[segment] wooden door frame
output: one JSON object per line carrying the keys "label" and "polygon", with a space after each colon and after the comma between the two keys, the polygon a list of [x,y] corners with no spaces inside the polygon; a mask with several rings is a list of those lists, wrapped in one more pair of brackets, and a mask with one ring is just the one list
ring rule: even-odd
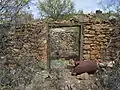
{"label": "wooden door frame", "polygon": [[49,43],[50,39],[49,36],[50,38],[49,32],[50,34],[50,29],[52,28],[56,28],[69,27],[79,27],[79,59],[82,60],[83,60],[83,45],[84,31],[84,24],[83,23],[77,24],[66,24],[64,23],[60,24],[62,23],[58,24],[59,23],[55,24],[51,23],[53,24],[48,24],[47,29],[47,34],[48,32],[47,36],[48,34],[47,39],[47,68],[50,73],[51,69],[51,59],[49,58],[50,56],[49,57],[50,53],[50,49],[49,51],[50,45],[49,47],[50,43],[50,41]]}

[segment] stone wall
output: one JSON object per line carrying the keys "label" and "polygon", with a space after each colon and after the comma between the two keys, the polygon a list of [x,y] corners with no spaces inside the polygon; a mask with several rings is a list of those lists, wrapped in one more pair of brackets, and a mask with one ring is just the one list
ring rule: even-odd
{"label": "stone wall", "polygon": [[113,67],[112,69],[107,69],[106,67],[106,71],[103,72],[102,70],[101,73],[99,76],[99,78],[101,82],[100,81],[101,85],[106,89],[104,90],[119,90],[120,88],[120,84],[119,86],[120,81],[120,77],[119,79],[120,73],[120,29],[119,24],[116,24],[116,27],[114,24],[113,28],[112,26],[113,30],[110,36],[110,40],[108,44],[107,49],[105,51],[103,56],[104,56],[103,58],[104,60],[109,62],[110,61],[114,62],[114,64],[110,66],[114,66]]}
{"label": "stone wall", "polygon": [[84,29],[83,30],[83,37],[84,35],[83,40],[83,60],[94,60],[99,59],[99,60],[103,58],[102,55],[106,48],[108,44],[110,37],[110,35],[113,30],[111,23],[108,21],[101,20],[94,15],[81,15],[83,16],[78,16],[74,17],[69,20],[68,21],[64,20],[60,22],[55,22],[55,24],[59,23],[58,27],[60,25],[65,25],[67,23],[68,26],[72,24],[81,25],[79,24],[83,25]]}
{"label": "stone wall", "polygon": [[83,50],[83,59],[88,60],[94,60],[103,58],[101,56],[103,52],[106,48],[108,44],[110,38],[110,34],[112,30],[110,23],[105,21],[101,21],[97,20],[97,18],[90,18],[86,21],[88,22],[85,22],[84,27],[84,35]]}
{"label": "stone wall", "polygon": [[[83,59],[86,60],[90,60],[101,59],[101,55],[102,53],[106,48],[109,41],[111,31],[114,30],[111,27],[110,23],[106,21],[101,21],[92,15],[86,15],[84,16],[84,20],[80,21],[78,17],[76,21],[74,18],[67,21],[66,20],[60,21],[51,21],[52,26],[53,24],[60,25],[65,24],[69,25],[70,24],[84,24],[84,30],[83,47]],[[23,26],[17,26],[15,32],[10,33],[12,41],[14,41],[11,43],[15,45],[13,51],[14,55],[18,53],[32,53],[32,55],[34,55],[40,60],[46,60],[47,58],[47,34],[45,32],[47,31],[46,26],[46,25],[42,23],[30,22],[32,23],[21,25]]]}
{"label": "stone wall", "polygon": [[30,56],[34,56],[34,57],[38,59],[36,60],[46,60],[47,52],[46,54],[47,43],[46,39],[47,37],[46,33],[47,34],[45,27],[46,28],[44,24],[39,23],[41,22],[36,23],[38,22],[33,23],[35,22],[30,22],[32,23],[25,24],[11,28],[11,31],[9,33],[9,38],[10,36],[9,43],[10,48],[9,46],[11,53],[11,55],[17,57],[24,55]]}

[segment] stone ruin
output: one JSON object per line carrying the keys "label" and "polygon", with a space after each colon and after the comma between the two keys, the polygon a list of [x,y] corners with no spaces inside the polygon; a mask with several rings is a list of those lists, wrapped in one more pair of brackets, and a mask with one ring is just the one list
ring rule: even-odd
{"label": "stone ruin", "polygon": [[[17,54],[19,55],[21,53],[26,52],[26,53],[29,52],[33,54],[40,60],[44,58],[46,61],[47,57],[47,34],[47,25],[42,23],[31,22],[31,23],[20,25],[22,26],[17,26],[14,28],[15,30],[10,31],[9,34],[10,37],[13,45],[15,45],[12,53],[10,54],[14,53],[14,55]],[[111,28],[111,24],[109,22],[105,21],[101,21],[96,19],[94,16],[90,15],[85,15],[84,17],[84,21],[80,21],[79,18],[77,23],[75,22],[74,24],[82,24],[84,28],[83,31],[83,60],[92,60],[101,59],[101,54],[107,46],[110,38],[110,33],[111,33],[113,29]],[[56,22],[51,22],[51,24],[55,24],[59,26],[61,24],[66,24],[68,25],[74,22],[70,21],[60,21],[58,22],[54,21]],[[12,49],[14,47],[11,47],[11,51]],[[20,52],[19,51],[20,49]]]}
{"label": "stone ruin", "polygon": [[[57,70],[53,71],[53,75],[49,75],[46,71],[41,72],[40,70],[44,70],[46,69],[46,65],[45,64],[47,61],[47,49],[48,31],[47,33],[48,28],[47,24],[43,22],[32,22],[30,23],[21,25],[10,28],[11,29],[8,33],[7,37],[3,37],[6,38],[7,42],[6,47],[4,51],[6,50],[5,54],[1,53],[1,57],[0,55],[1,60],[0,65],[1,63],[1,69],[0,69],[2,77],[0,79],[1,86],[12,86],[12,88],[17,89],[15,90],[22,88],[22,90],[34,90],[42,87],[39,86],[43,84],[40,82],[44,82],[43,86],[48,84],[45,84],[47,78],[47,82],[50,86],[53,83],[49,81],[51,80],[52,82],[52,79],[55,84],[57,83],[57,87],[62,88],[64,88],[60,90],[69,90],[69,88],[75,89],[78,90],[81,88],[81,90],[86,90],[90,89],[97,88],[97,90],[104,90],[99,88],[100,84],[98,82],[98,86],[94,84],[94,79],[90,79],[88,75],[85,75],[85,79],[87,78],[87,82],[83,80],[83,82],[75,79],[76,78],[71,77],[68,71],[64,71],[68,73],[57,73],[59,72]],[[68,20],[58,21],[51,21],[50,24],[54,24],[58,25],[67,23],[68,25],[71,24],[82,24],[84,28],[83,31],[83,44],[82,48],[83,52],[82,55],[83,60],[94,60],[99,59],[99,60],[103,59],[103,53],[107,47],[109,43],[111,33],[113,30],[113,28],[111,28],[111,24],[107,21],[101,21],[97,19],[94,15],[84,15],[84,18],[81,22],[81,19],[77,17],[78,18],[74,17],[73,19],[66,21]],[[41,80],[42,76],[43,76],[45,80],[38,82],[36,79]],[[58,84],[58,83],[62,81],[62,80],[67,82],[63,85],[62,83]],[[38,87],[37,86],[33,86],[34,82],[39,84]],[[73,83],[69,83],[71,79],[72,81],[73,79]],[[84,87],[82,88],[81,85],[83,86],[87,86],[88,84],[88,87]],[[35,77],[39,76],[41,76],[39,79]],[[78,89],[74,84],[78,85]],[[89,86],[93,83],[93,87]],[[46,90],[50,90],[49,86]],[[60,69],[60,72],[62,72],[63,69]],[[97,82],[97,80],[95,77],[95,81]],[[6,72],[4,75],[2,73]],[[81,83],[79,87],[79,85],[80,81]],[[58,64],[55,66],[59,66]],[[56,83],[55,81],[58,79]],[[62,63],[61,60],[60,63]],[[36,73],[39,72],[41,73]],[[58,80],[60,79],[61,81]],[[67,80],[70,79],[69,81]]]}

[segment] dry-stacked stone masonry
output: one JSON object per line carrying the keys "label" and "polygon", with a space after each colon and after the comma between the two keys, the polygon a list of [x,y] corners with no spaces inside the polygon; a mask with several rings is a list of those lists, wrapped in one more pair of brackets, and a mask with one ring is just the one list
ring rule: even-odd
{"label": "dry-stacked stone masonry", "polygon": [[83,15],[85,16],[80,17],[82,16],[79,17],[79,16],[73,18],[69,21],[62,21],[61,24],[65,23],[69,24],[68,25],[72,23],[73,24],[77,24],[75,25],[79,24],[83,25],[84,29],[83,30],[83,51],[82,49],[83,53],[83,60],[91,60],[102,59],[102,56],[104,55],[102,55],[108,45],[109,39],[110,39],[110,35],[113,29],[111,26],[110,22],[108,21],[101,20],[99,19],[94,15]]}
{"label": "dry-stacked stone masonry", "polygon": [[[42,58],[43,60],[47,59],[47,37],[46,30],[47,32],[46,25],[42,23],[31,22],[31,23],[26,24],[19,26],[17,26],[15,31],[10,33],[11,37],[11,42],[12,46],[11,48],[13,55],[19,55],[28,53],[35,56],[39,59],[41,60]],[[83,59],[86,60],[90,60],[101,59],[101,54],[102,52],[106,47],[108,43],[110,36],[109,36],[112,29],[110,23],[105,21],[101,21],[94,17],[95,16],[89,15],[85,15],[83,25],[84,23],[84,30],[83,47]],[[69,23],[73,23],[75,24],[76,22],[80,24],[81,24],[81,22],[78,17],[77,19],[79,19],[74,22],[69,21],[63,20],[65,21],[55,22],[56,23],[68,23],[69,26]]]}
{"label": "dry-stacked stone masonry", "polygon": [[112,30],[110,23],[105,21],[100,21],[94,18],[90,18],[86,21],[88,22],[85,22],[84,27],[84,35],[83,50],[83,59],[88,60],[102,59],[101,58],[101,56],[103,52],[106,48],[108,44],[110,38],[110,34]]}
{"label": "dry-stacked stone masonry", "polygon": [[45,26],[44,28],[45,25],[38,22],[39,23],[35,22],[31,22],[33,23],[24,24],[19,26],[14,27],[16,28],[11,28],[11,31],[9,33],[10,38],[9,42],[10,46],[9,44],[10,47],[9,48],[11,52],[11,55],[17,57],[25,55],[28,56],[32,56],[36,58],[38,59],[36,60],[46,60],[47,58],[46,59],[47,55],[46,50],[47,46],[46,31]]}

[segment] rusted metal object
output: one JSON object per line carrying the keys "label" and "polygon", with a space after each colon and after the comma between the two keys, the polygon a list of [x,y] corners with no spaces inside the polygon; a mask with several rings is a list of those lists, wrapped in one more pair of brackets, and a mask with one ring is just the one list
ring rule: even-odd
{"label": "rusted metal object", "polygon": [[75,66],[73,70],[72,71],[72,75],[76,75],[75,76],[83,73],[87,73],[92,74],[96,72],[97,70],[97,62],[95,61],[88,60],[84,61],[79,61],[75,62]]}

